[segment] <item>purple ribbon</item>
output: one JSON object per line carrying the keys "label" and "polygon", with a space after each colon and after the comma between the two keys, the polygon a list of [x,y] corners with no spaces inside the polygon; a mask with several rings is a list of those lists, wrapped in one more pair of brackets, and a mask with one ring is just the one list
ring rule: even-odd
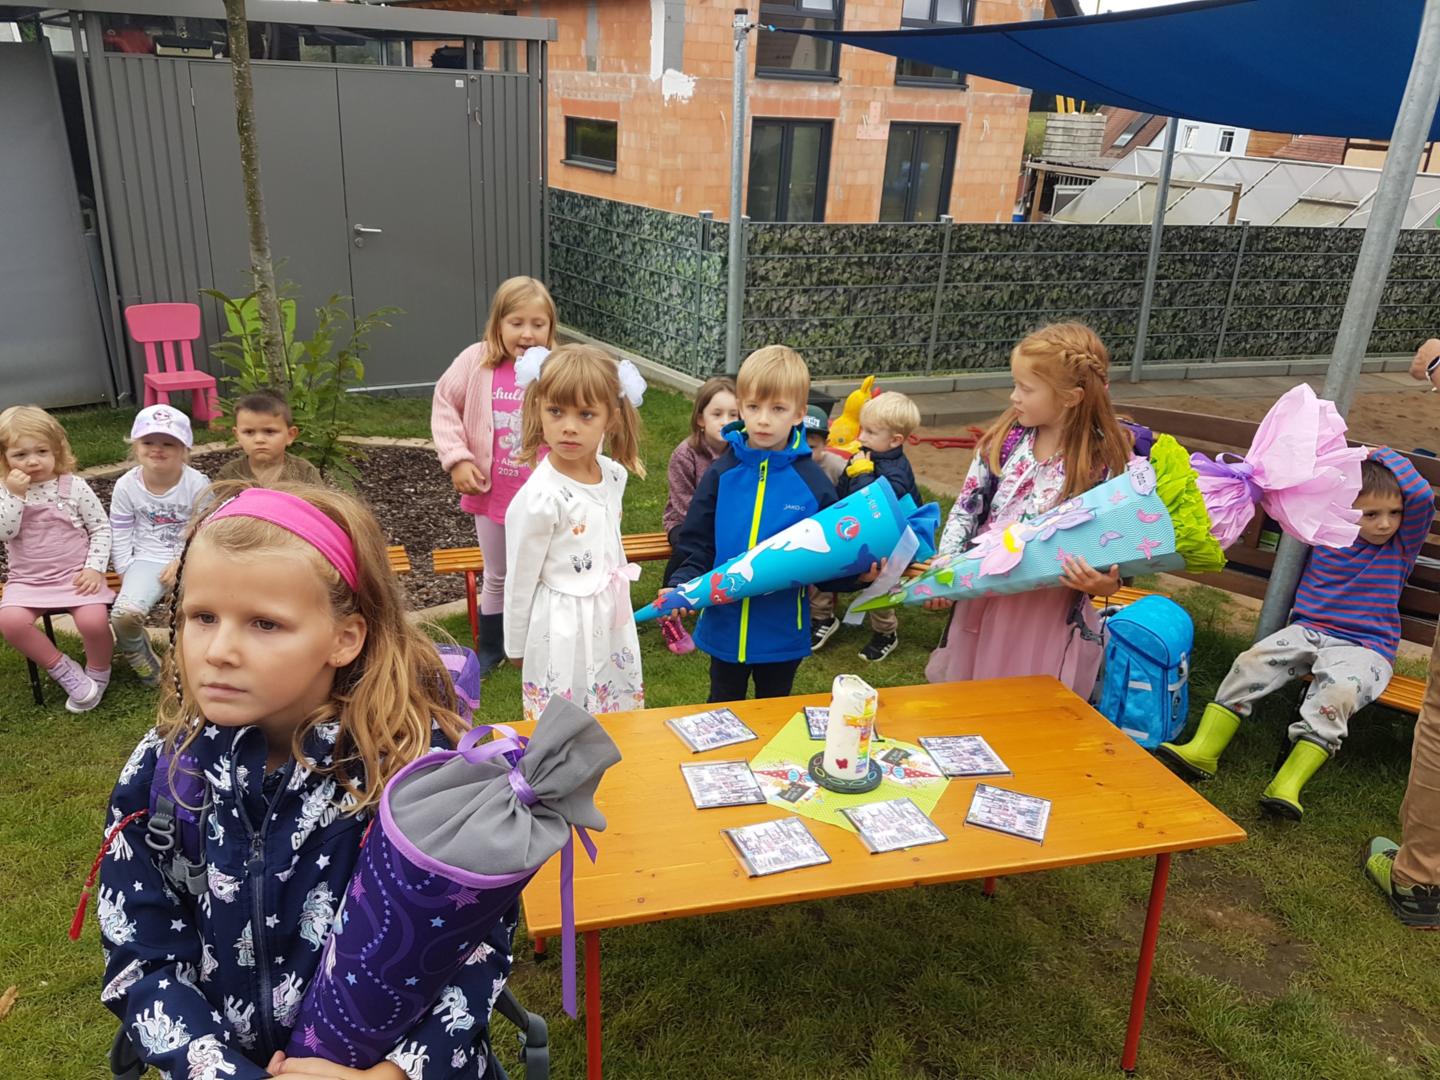
{"label": "purple ribbon", "polygon": [[1235,481],[1244,485],[1249,500],[1252,504],[1260,501],[1264,493],[1259,483],[1254,480],[1254,466],[1245,459],[1233,454],[1222,453],[1214,459],[1198,454],[1192,455],[1191,464],[1199,475],[1218,479]]}
{"label": "purple ribbon", "polygon": [[528,807],[533,806],[539,801],[537,795],[526,779],[521,774],[517,765],[508,772],[507,778],[512,789],[521,802]]}
{"label": "purple ribbon", "polygon": [[[573,839],[568,837],[561,853],[561,870],[560,875],[562,930],[562,1004],[565,1011],[572,1019],[577,1018],[577,996],[576,979],[577,963],[575,945],[575,920],[573,890],[574,868]],[[595,844],[585,829],[575,825],[574,831],[579,837],[592,864],[597,860],[597,850]]]}
{"label": "purple ribbon", "polygon": [[[456,749],[470,762],[476,764],[503,755],[511,767],[506,775],[515,796],[527,807],[533,806],[541,800],[517,768],[529,738],[517,734],[505,725],[478,725],[463,736]],[[574,871],[573,837],[569,837],[561,851],[561,871],[560,876],[562,931],[562,1003],[566,1013],[573,1019],[577,1017],[577,961],[575,943],[575,920],[573,891]],[[573,826],[592,865],[596,861],[598,853],[594,842],[585,828]],[[480,746],[480,740],[493,731],[500,736]]]}

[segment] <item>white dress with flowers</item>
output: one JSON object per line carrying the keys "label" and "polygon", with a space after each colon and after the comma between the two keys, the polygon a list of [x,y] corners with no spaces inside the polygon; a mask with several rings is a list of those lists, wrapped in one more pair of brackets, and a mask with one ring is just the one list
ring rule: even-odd
{"label": "white dress with flowers", "polygon": [[629,589],[640,569],[625,559],[620,527],[622,503],[628,475],[624,467],[602,455],[599,459],[603,480],[595,484],[580,484],[558,473],[548,458],[540,463],[513,499],[506,513],[505,645],[508,657],[522,659],[524,718],[537,719],[552,695],[562,695],[595,714],[644,708],[643,685],[638,639]]}

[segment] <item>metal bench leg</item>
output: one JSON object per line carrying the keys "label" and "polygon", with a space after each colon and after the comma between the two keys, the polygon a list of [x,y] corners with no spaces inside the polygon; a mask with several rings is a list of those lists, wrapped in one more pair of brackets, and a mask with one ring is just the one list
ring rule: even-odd
{"label": "metal bench leg", "polygon": [[472,637],[472,647],[478,656],[480,651],[479,636],[479,617],[476,574],[472,569],[465,571],[467,608]]}
{"label": "metal bench leg", "polygon": [[39,669],[35,662],[27,657],[26,661],[33,700],[36,706],[43,706],[45,703]]}

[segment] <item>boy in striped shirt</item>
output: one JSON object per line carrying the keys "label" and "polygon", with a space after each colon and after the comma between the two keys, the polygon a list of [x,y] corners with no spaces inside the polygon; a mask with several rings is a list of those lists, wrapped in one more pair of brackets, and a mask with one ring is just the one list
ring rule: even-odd
{"label": "boy in striped shirt", "polygon": [[1314,548],[1298,586],[1290,624],[1238,656],[1188,744],[1163,743],[1158,752],[1163,760],[1187,779],[1212,779],[1218,767],[1219,758],[1255,702],[1302,676],[1314,677],[1290,731],[1291,751],[1260,799],[1263,809],[1298,820],[1304,812],[1298,797],[1303,786],[1337,749],[1347,734],[1350,715],[1379,697],[1390,681],[1401,630],[1398,602],[1402,590],[1428,535],[1435,510],[1432,489],[1403,456],[1383,446],[1362,463],[1362,487],[1353,507],[1362,513],[1357,541],[1344,549]]}

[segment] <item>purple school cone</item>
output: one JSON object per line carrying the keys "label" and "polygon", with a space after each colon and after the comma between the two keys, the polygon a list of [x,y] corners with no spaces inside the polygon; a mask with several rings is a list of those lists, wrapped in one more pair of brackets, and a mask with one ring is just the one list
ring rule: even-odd
{"label": "purple school cone", "polygon": [[569,892],[573,871],[572,828],[578,830],[593,860],[595,851],[584,830],[605,828],[605,820],[594,804],[594,793],[605,770],[620,759],[618,748],[590,714],[566,699],[551,699],[529,742],[501,726],[501,737],[481,744],[490,727],[472,729],[456,750],[432,753],[408,765],[390,782],[325,946],[320,971],[307,989],[286,1055],[318,1056],[353,1069],[367,1069],[380,1062],[427,1011],[541,866],[558,851],[562,855],[564,995],[567,1012],[575,1014],[573,907]]}

